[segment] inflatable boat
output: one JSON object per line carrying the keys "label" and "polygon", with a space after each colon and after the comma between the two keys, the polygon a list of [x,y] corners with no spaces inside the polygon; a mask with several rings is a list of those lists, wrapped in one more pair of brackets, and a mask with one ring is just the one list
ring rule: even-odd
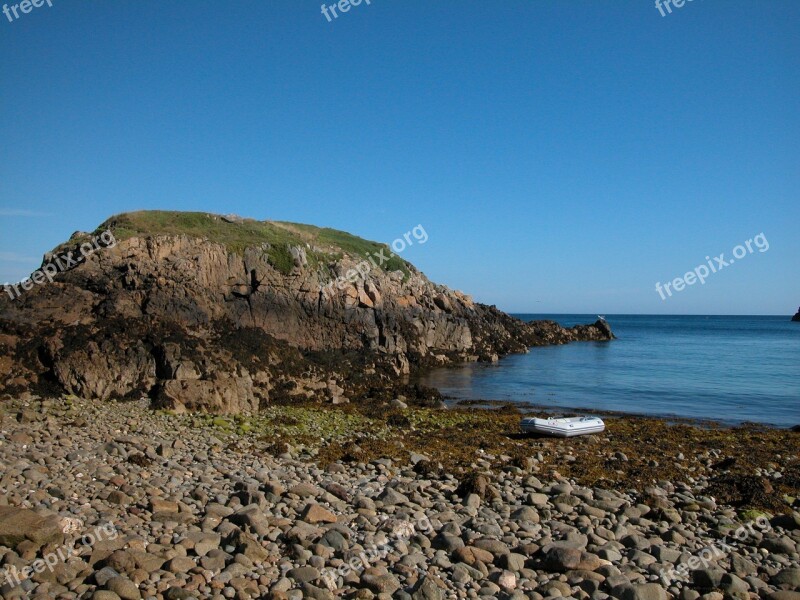
{"label": "inflatable boat", "polygon": [[585,416],[583,417],[559,418],[542,419],[536,418],[523,418],[521,422],[521,428],[523,432],[530,433],[536,433],[560,437],[569,437],[604,432],[605,426],[603,420],[598,417],[593,417]]}

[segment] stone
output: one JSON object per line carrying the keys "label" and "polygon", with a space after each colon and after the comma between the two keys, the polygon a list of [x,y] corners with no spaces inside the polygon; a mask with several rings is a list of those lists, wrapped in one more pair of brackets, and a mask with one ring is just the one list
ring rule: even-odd
{"label": "stone", "polygon": [[186,573],[197,566],[193,558],[185,557],[175,557],[166,564],[166,568],[169,572],[177,574],[182,573]]}
{"label": "stone", "polygon": [[408,502],[409,501],[408,497],[387,486],[377,499],[387,506],[392,506]]}
{"label": "stone", "polygon": [[112,504],[121,505],[128,505],[132,503],[132,498],[126,494],[118,490],[113,490],[115,491],[110,492],[107,498],[107,501]]}
{"label": "stone", "polygon": [[314,567],[308,566],[301,567],[297,567],[288,571],[287,576],[301,583],[311,582],[320,578],[320,571]]}
{"label": "stone", "polygon": [[306,506],[302,514],[301,519],[306,522],[311,524],[326,523],[334,523],[337,521],[337,517],[331,512],[319,504],[311,503]]}
{"label": "stone", "polygon": [[288,490],[288,493],[296,495],[302,498],[314,498],[318,497],[322,494],[322,490],[318,487],[309,483],[301,483],[294,486]]}
{"label": "stone", "polygon": [[478,495],[473,493],[468,495],[464,502],[464,506],[477,509],[481,503],[481,497]]}
{"label": "stone", "polygon": [[704,569],[699,569],[691,571],[691,577],[693,585],[698,589],[703,590],[712,590],[719,587],[724,573],[722,570],[715,568],[708,568]]}
{"label": "stone", "polygon": [[168,589],[164,595],[165,600],[187,600],[192,599],[197,597],[192,591],[181,588],[173,586]]}
{"label": "stone", "polygon": [[731,568],[734,573],[735,574],[740,577],[745,577],[749,575],[753,575],[757,573],[757,569],[754,563],[748,559],[734,552],[731,556]]}
{"label": "stone", "polygon": [[0,506],[0,545],[14,548],[23,541],[28,540],[38,546],[42,546],[46,544],[62,544],[64,540],[64,534],[57,516],[43,517],[31,510],[17,508],[9,506]]}
{"label": "stone", "polygon": [[526,557],[522,555],[514,553],[507,553],[509,554],[502,555],[499,560],[499,566],[513,572],[517,573],[524,569]]}
{"label": "stone", "polygon": [[528,506],[524,506],[516,510],[511,514],[511,518],[516,521],[525,521],[536,524],[540,522],[540,517],[538,512],[533,508]]}
{"label": "stone", "polygon": [[796,552],[797,547],[794,541],[787,536],[780,536],[778,537],[774,537],[764,538],[759,545],[760,547],[777,554],[790,554]]}
{"label": "stone", "polygon": [[433,577],[426,575],[419,580],[412,590],[411,597],[412,600],[444,600],[444,595],[441,586],[436,583]]}
{"label": "stone", "polygon": [[745,600],[749,600],[749,585],[744,581],[734,574],[728,573],[724,573],[721,578],[719,589],[726,593],[729,596],[741,597]]}
{"label": "stone", "polygon": [[544,559],[544,563],[545,569],[552,571],[565,572],[571,570],[579,570],[594,571],[604,564],[602,559],[595,555],[575,548],[561,547],[554,547],[547,552]]}
{"label": "stone", "polygon": [[782,570],[771,579],[771,583],[777,586],[786,586],[791,590],[800,590],[800,568],[787,568]]}
{"label": "stone", "polygon": [[118,549],[106,558],[106,566],[119,573],[124,573],[129,574],[136,570],[137,566],[136,558],[132,552],[128,550]]}
{"label": "stone", "polygon": [[121,600],[119,596],[115,593],[111,591],[107,590],[97,590],[92,595],[92,600]]}
{"label": "stone", "polygon": [[538,508],[546,508],[549,502],[549,498],[546,494],[540,493],[532,493],[528,495],[528,503]]}
{"label": "stone", "polygon": [[663,587],[655,583],[647,583],[643,584],[631,584],[615,587],[612,591],[611,595],[620,600],[667,600],[668,596]]}
{"label": "stone", "polygon": [[155,514],[157,513],[164,514],[178,513],[180,508],[177,502],[165,500],[157,498],[153,498],[150,500],[149,507],[150,511]]}
{"label": "stone", "polygon": [[360,580],[362,585],[374,592],[380,594],[392,594],[401,588],[401,584],[394,575],[388,573],[376,572],[379,570],[371,568],[366,570],[362,575]]}
{"label": "stone", "polygon": [[113,569],[109,567],[104,567],[104,568],[94,573],[94,577],[95,581],[99,586],[104,587],[108,581],[114,578],[119,576],[119,573]]}
{"label": "stone", "polygon": [[782,590],[771,593],[766,596],[767,600],[800,600],[800,592],[794,591],[784,591]]}
{"label": "stone", "polygon": [[346,549],[349,545],[346,538],[338,531],[331,529],[324,534],[320,542],[321,543],[331,548],[335,551],[341,551]]}
{"label": "stone", "polygon": [[435,548],[443,550],[447,552],[452,552],[464,546],[464,542],[460,537],[442,532],[436,535],[432,543]]}
{"label": "stone", "polygon": [[493,563],[495,557],[489,552],[480,548],[472,546],[463,546],[456,548],[453,552],[453,556],[456,561],[472,566],[479,562],[489,565]]}
{"label": "stone", "polygon": [[497,581],[498,586],[503,589],[507,591],[511,590],[516,589],[517,585],[517,579],[515,574],[509,571],[504,571],[498,576]]}
{"label": "stone", "polygon": [[108,580],[105,587],[109,590],[113,592],[123,600],[139,600],[141,596],[138,586],[126,577],[118,576]]}

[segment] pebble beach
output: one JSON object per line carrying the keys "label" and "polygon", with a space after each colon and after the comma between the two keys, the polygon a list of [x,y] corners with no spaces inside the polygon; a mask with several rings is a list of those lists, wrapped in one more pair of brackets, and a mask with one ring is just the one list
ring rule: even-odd
{"label": "pebble beach", "polygon": [[[572,440],[536,439],[512,432],[515,413],[418,409],[397,400],[361,413],[357,407],[277,407],[256,418],[175,415],[150,409],[146,401],[98,403],[67,397],[44,400],[31,396],[3,404],[0,414],[0,554],[3,598],[128,600],[174,598],[402,598],[553,598],[647,600],[799,599],[800,595],[800,516],[797,511],[797,433],[754,429],[744,451],[733,432],[623,418],[611,421],[605,434]],[[669,430],[686,441],[682,451],[668,457],[655,435],[667,440]]]}

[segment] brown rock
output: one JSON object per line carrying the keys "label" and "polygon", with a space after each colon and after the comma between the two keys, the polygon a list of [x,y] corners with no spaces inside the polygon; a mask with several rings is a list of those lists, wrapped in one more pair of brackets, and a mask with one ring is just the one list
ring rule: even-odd
{"label": "brown rock", "polygon": [[180,508],[177,502],[176,502],[154,498],[150,500],[149,506],[151,513],[179,513]]}
{"label": "brown rock", "polygon": [[491,565],[494,560],[493,554],[486,550],[473,546],[465,546],[456,549],[453,553],[453,555],[457,561],[463,562],[472,567],[477,561],[487,565]]}
{"label": "brown rock", "polygon": [[14,548],[23,541],[28,540],[39,546],[51,543],[60,544],[64,542],[64,534],[57,516],[45,517],[39,515],[33,511],[7,506],[0,506],[0,545]]}
{"label": "brown rock", "polygon": [[337,522],[337,517],[332,513],[320,505],[313,503],[306,506],[302,514],[301,519],[306,522],[311,524],[326,523],[333,523]]}
{"label": "brown rock", "polygon": [[596,555],[575,548],[561,547],[556,547],[550,549],[545,556],[544,563],[545,569],[551,571],[564,572],[574,570],[594,571],[606,563]]}

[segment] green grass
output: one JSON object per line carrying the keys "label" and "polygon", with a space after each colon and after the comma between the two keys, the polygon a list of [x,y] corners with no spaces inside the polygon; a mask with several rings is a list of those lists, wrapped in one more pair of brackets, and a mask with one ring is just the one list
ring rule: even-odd
{"label": "green grass", "polygon": [[[390,255],[390,248],[385,244],[363,239],[343,231],[287,222],[246,220],[242,223],[229,223],[217,215],[198,212],[156,211],[139,211],[116,215],[101,225],[93,234],[98,235],[106,229],[111,229],[118,241],[134,237],[182,235],[206,239],[224,245],[229,251],[242,255],[247,248],[257,248],[269,243],[268,256],[271,264],[286,275],[294,266],[289,247],[296,246],[304,247],[311,267],[336,261],[344,254],[363,258],[383,252],[384,257]],[[394,255],[381,267],[386,271],[401,270],[406,277],[410,274],[409,263]]]}

